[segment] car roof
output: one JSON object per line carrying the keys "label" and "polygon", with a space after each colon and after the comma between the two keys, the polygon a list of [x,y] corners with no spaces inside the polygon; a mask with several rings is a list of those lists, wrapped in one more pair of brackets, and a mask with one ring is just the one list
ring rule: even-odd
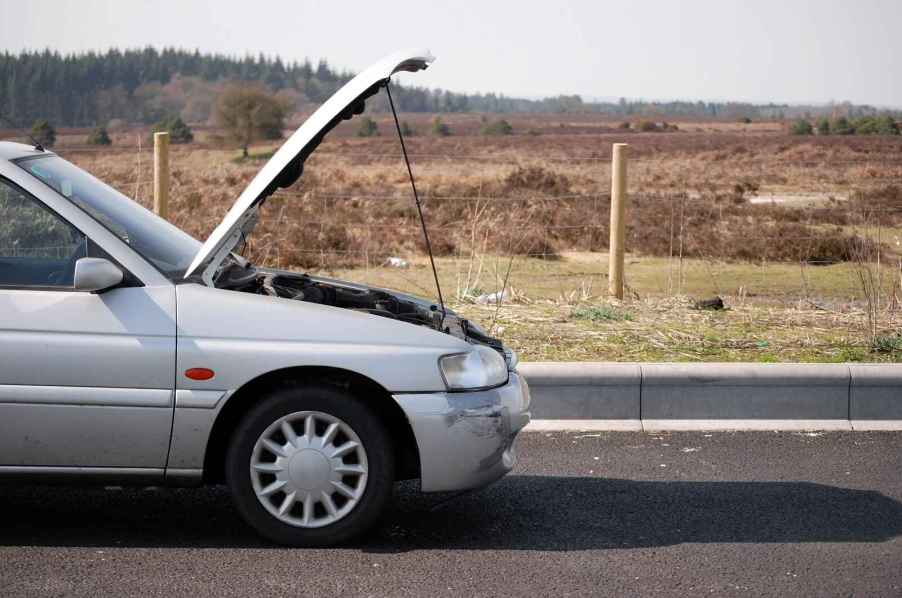
{"label": "car roof", "polygon": [[18,158],[42,154],[48,152],[43,152],[36,150],[33,146],[15,142],[0,141],[0,159],[5,160],[10,160]]}

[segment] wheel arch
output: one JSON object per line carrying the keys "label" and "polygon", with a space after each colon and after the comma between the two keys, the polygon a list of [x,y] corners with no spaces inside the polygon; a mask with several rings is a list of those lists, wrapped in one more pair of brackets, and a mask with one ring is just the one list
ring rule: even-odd
{"label": "wheel arch", "polygon": [[250,380],[231,394],[217,415],[209,437],[204,457],[203,479],[205,483],[221,483],[225,480],[224,463],[230,437],[244,414],[254,406],[258,398],[272,389],[289,384],[327,383],[343,389],[362,399],[372,398],[381,408],[375,410],[386,427],[393,444],[397,480],[419,478],[421,472],[418,446],[411,426],[404,412],[384,386],[356,372],[340,368],[317,366],[298,366],[271,371]]}

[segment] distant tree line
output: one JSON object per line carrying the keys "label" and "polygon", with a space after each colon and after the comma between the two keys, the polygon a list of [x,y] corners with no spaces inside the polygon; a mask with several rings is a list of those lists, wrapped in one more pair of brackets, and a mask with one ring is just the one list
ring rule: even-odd
{"label": "distant tree line", "polygon": [[324,60],[315,65],[308,61],[285,64],[280,59],[262,56],[238,58],[172,49],[145,48],[140,50],[110,50],[105,53],[62,54],[50,51],[0,54],[0,114],[20,127],[41,119],[51,121],[57,126],[87,126],[105,123],[115,119],[131,122],[155,123],[168,118],[180,117],[191,122],[205,121],[212,115],[216,97],[228,82],[260,82],[275,93],[283,91],[297,99],[319,104],[352,75],[334,70]]}
{"label": "distant tree line", "polygon": [[[116,120],[149,124],[180,117],[186,122],[205,122],[213,118],[217,99],[232,82],[261,84],[290,112],[309,109],[325,100],[353,75],[349,72],[332,68],[324,59],[314,64],[309,60],[287,62],[263,55],[238,57],[169,48],[161,50],[148,48],[65,54],[47,50],[39,52],[0,53],[0,114],[8,121],[0,126],[31,126],[36,120],[46,120],[58,126],[104,126]],[[757,120],[808,117],[829,114],[837,108],[727,102],[665,102],[635,101],[587,102],[577,95],[563,95],[536,100],[508,97],[498,94],[462,94],[419,87],[393,86],[393,92],[402,112],[476,112],[499,113],[526,112],[561,113],[590,112],[622,117],[647,116]],[[848,118],[877,115],[882,112],[872,107],[841,104],[841,112]],[[382,112],[389,110],[386,99],[380,94],[368,102],[369,111]]]}

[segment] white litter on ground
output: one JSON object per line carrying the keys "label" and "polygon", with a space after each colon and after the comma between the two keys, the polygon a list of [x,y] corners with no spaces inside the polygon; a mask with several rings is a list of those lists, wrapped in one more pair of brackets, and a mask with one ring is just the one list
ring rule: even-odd
{"label": "white litter on ground", "polygon": [[409,263],[405,260],[399,257],[388,257],[384,263],[386,265],[390,267],[401,268],[409,268]]}
{"label": "white litter on ground", "polygon": [[499,292],[484,294],[476,297],[475,302],[478,304],[495,304],[505,302],[509,297],[509,293],[506,289]]}

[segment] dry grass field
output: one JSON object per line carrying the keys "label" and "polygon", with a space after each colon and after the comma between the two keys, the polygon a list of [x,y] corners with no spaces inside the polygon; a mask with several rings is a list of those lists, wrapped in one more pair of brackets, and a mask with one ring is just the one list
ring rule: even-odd
{"label": "dry grass field", "polygon": [[[442,115],[452,134],[446,138],[429,135],[432,115],[402,115],[417,134],[407,141],[447,296],[454,307],[493,329],[528,359],[605,360],[902,361],[902,140],[898,137],[793,137],[782,123],[679,122],[677,131],[641,133],[620,129],[620,123],[591,115],[505,115],[515,133],[507,136],[480,136],[481,127],[497,115]],[[355,122],[341,125],[308,161],[303,179],[272,197],[245,254],[258,263],[322,273],[435,296],[407,178],[390,118],[376,115],[380,136],[357,139]],[[208,234],[274,148],[260,146],[244,162],[210,130],[196,129],[197,143],[172,149],[172,221],[200,239]],[[55,150],[147,206],[151,201],[152,160],[146,130],[114,131],[114,146],[100,150],[81,145],[85,131],[64,131]],[[623,304],[606,299],[611,143],[630,143],[627,282],[630,296]],[[728,309],[718,311],[694,310],[694,300],[722,296]],[[476,303],[477,296],[507,290],[502,305]],[[407,260],[407,269],[386,266],[388,256]]]}

